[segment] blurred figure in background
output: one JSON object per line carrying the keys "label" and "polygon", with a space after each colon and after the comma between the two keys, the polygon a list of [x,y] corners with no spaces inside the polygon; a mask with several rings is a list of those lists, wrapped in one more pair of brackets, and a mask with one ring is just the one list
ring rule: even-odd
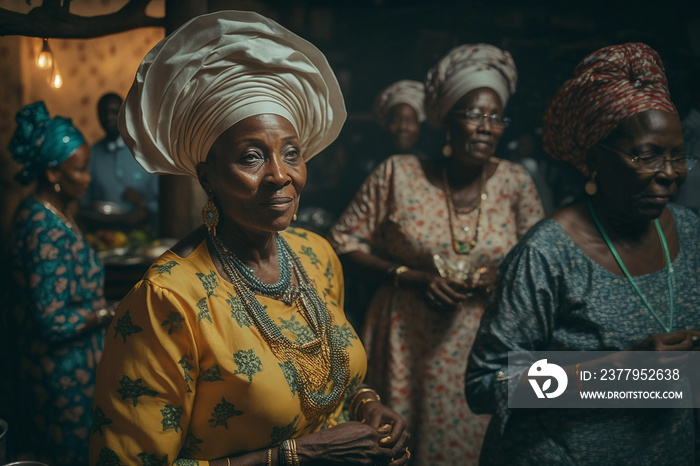
{"label": "blurred figure in background", "polygon": [[524,131],[514,140],[508,144],[509,155],[509,159],[524,166],[532,178],[542,201],[545,214],[552,213],[553,202],[551,188],[548,182],[549,162],[543,157],[545,155],[541,149],[541,139],[538,134],[540,128],[529,128]]}
{"label": "blurred figure in background", "polygon": [[[398,154],[412,154],[422,159],[427,156],[418,145],[421,135],[421,124],[425,121],[424,100],[425,96],[423,83],[410,80],[401,80],[394,83],[382,91],[375,100],[373,107],[373,112],[375,119],[388,137],[389,147],[385,147],[386,155],[375,162],[375,166],[389,155]],[[366,171],[371,173],[374,165]]]}
{"label": "blurred figure in background", "polygon": [[[695,84],[691,91],[691,103],[692,107],[682,123],[684,141],[686,154],[696,158],[700,157],[700,64],[693,72],[691,82]],[[688,207],[696,213],[700,213],[700,170],[695,169],[689,172],[683,185],[679,191],[676,201],[677,203]]]}
{"label": "blurred figure in background", "polygon": [[90,172],[92,179],[89,191],[81,201],[83,216],[90,230],[105,229],[149,229],[151,234],[156,231],[158,223],[158,177],[145,171],[136,161],[122,139],[117,126],[117,118],[123,99],[115,93],[107,93],[101,97],[98,103],[98,114],[100,123],[105,132],[105,137],[91,147],[91,157]]}
{"label": "blurred figure in background", "polygon": [[23,107],[16,116],[17,127],[9,148],[15,159],[24,165],[16,179],[23,184],[37,183],[34,192],[20,203],[15,215],[14,240],[12,249],[15,311],[11,323],[15,337],[14,354],[4,356],[9,364],[14,364],[10,375],[16,383],[13,401],[16,406],[16,415],[10,426],[11,442],[17,454],[28,454],[53,465],[87,465],[88,438],[92,420],[92,406],[96,369],[103,347],[103,333],[113,314],[103,298],[104,272],[95,252],[86,242],[74,219],[69,214],[70,207],[88,190],[90,152],[83,136],[67,118],[58,117],[50,118],[43,101]]}
{"label": "blurred figure in background", "polygon": [[442,132],[446,140],[442,155],[424,161],[413,155],[395,155],[384,161],[369,176],[330,233],[331,243],[343,260],[360,270],[363,276],[380,284],[367,310],[362,336],[369,358],[367,378],[386,403],[406,418],[412,433],[414,465],[476,464],[489,417],[471,414],[465,400],[463,381],[467,358],[500,261],[530,227],[543,217],[542,205],[531,177],[521,165],[492,157],[509,119],[503,114],[510,95],[515,92],[517,73],[511,55],[489,44],[473,44],[455,47],[429,73],[426,82],[425,110],[429,124]]}

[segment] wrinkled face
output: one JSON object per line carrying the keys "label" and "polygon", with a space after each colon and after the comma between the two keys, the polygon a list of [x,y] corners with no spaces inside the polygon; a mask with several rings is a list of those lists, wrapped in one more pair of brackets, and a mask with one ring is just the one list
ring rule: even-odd
{"label": "wrinkled face", "polygon": [[490,116],[497,115],[501,118],[503,117],[503,108],[499,96],[491,88],[478,88],[469,92],[456,103],[445,119],[445,126],[450,132],[453,151],[452,157],[458,157],[461,162],[467,165],[480,165],[486,163],[494,153],[499,140],[505,128],[496,126],[487,117],[478,123],[471,122],[464,116],[469,110],[474,110]]}
{"label": "wrinkled face", "polygon": [[98,108],[98,114],[99,120],[107,136],[111,139],[115,139],[119,135],[118,124],[117,126],[119,112],[122,101],[116,98],[111,98],[104,101]]}
{"label": "wrinkled face", "polygon": [[70,156],[57,167],[53,169],[48,170],[52,174],[47,176],[52,183],[58,183],[61,188],[60,195],[68,201],[77,200],[81,198],[88,190],[91,180],[89,168],[90,158],[90,150],[87,144],[83,144],[76,149],[74,153]]}
{"label": "wrinkled face", "polygon": [[394,146],[400,152],[408,152],[414,147],[418,140],[420,135],[420,123],[417,113],[413,107],[405,103],[400,103],[390,108],[387,117],[387,127],[391,135]]}
{"label": "wrinkled face", "polygon": [[278,115],[264,114],[246,118],[225,131],[213,145],[206,162],[197,166],[200,182],[205,191],[212,191],[221,211],[221,215],[243,229],[253,233],[282,231],[288,227],[297,209],[300,194],[306,182],[306,166],[300,152],[300,144],[296,132],[290,122]]}
{"label": "wrinkled face", "polygon": [[598,145],[598,155],[592,163],[590,168],[598,172],[597,180],[599,194],[619,217],[633,220],[658,218],[666,205],[677,192],[688,171],[675,171],[668,161],[658,173],[645,173],[631,160],[634,156],[675,158],[684,156],[684,143],[681,124],[678,118],[672,114],[657,110],[650,110],[628,117],[603,144],[610,149]]}

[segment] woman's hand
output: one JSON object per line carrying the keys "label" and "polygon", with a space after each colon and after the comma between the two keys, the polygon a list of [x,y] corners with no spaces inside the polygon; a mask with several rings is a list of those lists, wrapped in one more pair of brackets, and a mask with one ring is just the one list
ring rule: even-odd
{"label": "woman's hand", "polygon": [[700,330],[692,329],[687,330],[682,330],[671,333],[665,333],[652,335],[629,348],[630,351],[683,351],[696,350],[700,341]]}
{"label": "woman's hand", "polygon": [[469,288],[467,284],[462,282],[442,277],[436,274],[428,275],[426,290],[426,297],[429,304],[432,309],[438,311],[446,311],[448,312],[455,311],[459,304],[467,299],[467,295]]}
{"label": "woman's hand", "polygon": [[471,290],[487,294],[491,292],[495,284],[497,279],[498,265],[493,264],[488,267],[484,266],[477,268],[472,275],[471,286]]}
{"label": "woman's hand", "polygon": [[[388,464],[392,466],[398,466],[406,464],[410,455],[406,447],[409,437],[408,433],[404,429],[403,419],[398,427],[400,417],[394,413],[396,418],[382,414],[378,419],[394,419],[391,429],[384,426],[374,427],[368,423],[366,418],[364,423],[352,421],[341,424],[334,427],[300,437],[296,439],[297,451],[301,464],[321,465],[342,464],[372,465],[381,464]],[[373,415],[373,422],[383,422],[375,420],[379,412]],[[381,405],[379,402],[365,404]],[[390,440],[381,440],[391,436]],[[383,407],[392,412],[389,408]]]}
{"label": "woman's hand", "polygon": [[393,447],[405,432],[406,425],[404,419],[392,409],[383,404],[377,400],[373,400],[369,402],[363,403],[360,409],[361,421],[381,433],[388,434],[380,440],[380,445],[387,447]]}

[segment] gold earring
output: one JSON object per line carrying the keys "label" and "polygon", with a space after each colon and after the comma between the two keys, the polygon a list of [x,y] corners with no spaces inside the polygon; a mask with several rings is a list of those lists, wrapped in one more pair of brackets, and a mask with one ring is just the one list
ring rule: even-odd
{"label": "gold earring", "polygon": [[59,183],[55,183],[53,187],[55,192],[58,193],[61,191],[61,187]]}
{"label": "gold earring", "polygon": [[445,157],[449,157],[452,155],[451,136],[450,131],[446,131],[446,140],[445,144],[442,149],[442,155]]}
{"label": "gold earring", "polygon": [[215,236],[216,236],[216,227],[218,223],[219,219],[219,213],[215,203],[213,201],[213,197],[209,197],[207,201],[204,205],[201,212],[203,222],[209,232]]}
{"label": "gold earring", "polygon": [[297,200],[297,208],[294,214],[292,219],[293,221],[297,221],[297,214],[300,204],[300,196]]}
{"label": "gold earring", "polygon": [[597,175],[597,171],[593,171],[591,175],[591,178],[585,183],[584,188],[585,192],[590,196],[596,195],[598,187],[596,182],[595,179]]}

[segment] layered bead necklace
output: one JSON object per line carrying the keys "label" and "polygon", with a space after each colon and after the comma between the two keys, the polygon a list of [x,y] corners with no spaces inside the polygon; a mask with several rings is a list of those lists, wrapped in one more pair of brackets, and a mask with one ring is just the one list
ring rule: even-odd
{"label": "layered bead necklace", "polygon": [[488,198],[485,192],[486,172],[486,166],[482,169],[479,188],[480,193],[477,207],[478,211],[474,237],[471,241],[460,241],[454,231],[456,222],[454,218],[455,210],[453,203],[452,195],[447,175],[447,168],[445,165],[442,175],[444,188],[448,211],[448,217],[452,246],[454,251],[458,254],[464,255],[469,254],[478,242],[479,232],[479,226],[481,222],[482,214],[482,203]]}
{"label": "layered bead necklace", "polygon": [[613,244],[596,215],[590,200],[588,202],[588,208],[596,226],[619,266],[647,309],[667,333],[673,330],[673,318],[675,309],[674,300],[675,276],[667,243],[658,219],[654,219],[654,223],[663,249],[667,267],[667,282],[669,297],[669,304],[670,308],[669,315],[669,321],[667,325],[653,309],[622,261]]}
{"label": "layered bead necklace", "polygon": [[[276,358],[282,362],[290,361],[294,367],[302,411],[307,420],[311,422],[335,410],[350,380],[349,355],[341,343],[332,315],[314,287],[312,281],[303,267],[298,257],[281,235],[277,235],[276,243],[280,274],[280,279],[276,284],[270,285],[264,283],[256,277],[252,269],[246,265],[210,231],[209,236],[217,255],[237,294],[261,335],[269,345]],[[256,293],[283,301],[288,305],[294,303],[309,325],[315,338],[306,342],[291,341],[272,320],[256,297]],[[292,271],[297,281],[297,287],[291,284]],[[326,387],[332,381],[332,389],[327,393]]]}

